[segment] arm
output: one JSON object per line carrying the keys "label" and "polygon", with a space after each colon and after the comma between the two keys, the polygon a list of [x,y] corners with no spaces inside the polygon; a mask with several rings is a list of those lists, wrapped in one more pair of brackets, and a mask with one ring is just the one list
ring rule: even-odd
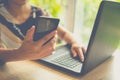
{"label": "arm", "polygon": [[65,41],[69,44],[71,44],[71,49],[73,56],[74,57],[79,56],[82,62],[84,61],[84,55],[82,55],[86,52],[85,48],[80,45],[79,46],[77,42],[71,33],[61,27],[58,27],[57,31],[58,29],[58,35],[61,39]]}
{"label": "arm", "polygon": [[58,29],[58,36],[63,40],[70,44],[75,43],[76,43],[76,41],[73,37],[71,33],[61,27],[58,27],[57,31]]}
{"label": "arm", "polygon": [[2,62],[15,61],[21,59],[21,55],[22,57],[21,53],[19,53],[18,49],[10,49],[0,48],[0,61]]}
{"label": "arm", "polygon": [[[8,49],[0,48],[0,60],[3,62],[15,61],[22,60],[30,60],[39,59],[49,55],[54,51],[55,47],[55,43],[56,39],[55,34],[56,36],[56,31],[54,31],[47,35],[43,38],[42,39],[35,42],[33,40],[33,36],[35,28],[33,27],[29,30],[28,31],[24,40],[20,48],[16,49]],[[53,38],[47,43],[45,42],[47,41],[48,41],[52,36]],[[47,44],[43,44],[45,43]]]}

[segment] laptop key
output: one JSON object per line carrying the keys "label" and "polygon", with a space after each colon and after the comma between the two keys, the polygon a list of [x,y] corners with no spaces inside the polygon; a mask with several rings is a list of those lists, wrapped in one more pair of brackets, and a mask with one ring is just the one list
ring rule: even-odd
{"label": "laptop key", "polygon": [[56,58],[51,61],[54,62],[67,67],[72,68],[73,68],[79,65],[80,63],[80,61],[75,59],[70,56],[72,55],[67,55],[69,54],[65,55],[64,55]]}

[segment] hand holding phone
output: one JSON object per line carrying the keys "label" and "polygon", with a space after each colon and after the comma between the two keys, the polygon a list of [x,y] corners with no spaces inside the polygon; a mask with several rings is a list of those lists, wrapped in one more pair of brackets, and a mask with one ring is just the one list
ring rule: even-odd
{"label": "hand holding phone", "polygon": [[35,28],[34,39],[33,37],[34,41],[35,41],[39,40],[44,37],[44,36],[48,34],[52,31],[56,29],[57,29],[59,23],[59,19],[57,18],[55,18],[43,17],[40,16],[35,19],[35,23],[36,29]]}

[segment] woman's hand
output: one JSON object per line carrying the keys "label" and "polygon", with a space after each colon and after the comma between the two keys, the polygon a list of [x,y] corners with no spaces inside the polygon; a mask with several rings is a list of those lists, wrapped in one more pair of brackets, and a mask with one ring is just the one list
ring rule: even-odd
{"label": "woman's hand", "polygon": [[79,45],[75,43],[72,43],[71,45],[71,49],[73,56],[74,57],[75,57],[79,56],[81,61],[84,62],[84,55],[86,52],[86,51],[85,47]]}
{"label": "woman's hand", "polygon": [[[20,54],[24,55],[22,57],[25,59],[33,60],[34,59],[39,59],[45,57],[49,55],[55,50],[56,36],[57,32],[55,31],[52,32],[41,39],[37,41],[33,41],[33,37],[35,28],[34,26],[30,29],[29,29],[24,40],[22,45],[21,46],[18,50],[20,53]],[[46,41],[51,40],[48,42]]]}

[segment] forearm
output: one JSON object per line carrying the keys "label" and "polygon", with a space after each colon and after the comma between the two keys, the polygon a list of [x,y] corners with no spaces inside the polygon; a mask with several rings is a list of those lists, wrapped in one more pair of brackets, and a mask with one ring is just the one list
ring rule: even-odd
{"label": "forearm", "polygon": [[0,61],[5,62],[16,61],[21,59],[21,55],[19,50],[18,52],[18,49],[8,49],[0,48]]}
{"label": "forearm", "polygon": [[72,34],[66,32],[62,38],[64,40],[69,44],[77,43],[75,42],[77,41],[73,38]]}
{"label": "forearm", "polygon": [[76,41],[75,39],[72,33],[71,33],[67,31],[62,28],[58,28],[59,31],[58,32],[59,37],[63,40],[69,44],[76,43],[77,43],[77,39]]}

